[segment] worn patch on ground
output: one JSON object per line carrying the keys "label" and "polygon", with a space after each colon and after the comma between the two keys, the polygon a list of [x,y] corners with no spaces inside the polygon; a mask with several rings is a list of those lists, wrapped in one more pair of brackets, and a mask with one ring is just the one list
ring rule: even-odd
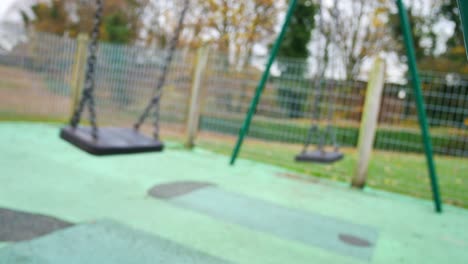
{"label": "worn patch on ground", "polygon": [[169,199],[183,195],[184,195],[199,189],[211,186],[214,184],[208,182],[190,181],[178,181],[180,182],[175,182],[160,184],[155,186],[148,191],[148,194],[153,197],[161,199]]}
{"label": "worn patch on ground", "polygon": [[19,211],[2,208],[0,208],[0,241],[5,242],[14,242],[28,240],[48,234],[52,232],[72,226],[72,223],[67,222],[56,218],[44,215],[28,213]]}

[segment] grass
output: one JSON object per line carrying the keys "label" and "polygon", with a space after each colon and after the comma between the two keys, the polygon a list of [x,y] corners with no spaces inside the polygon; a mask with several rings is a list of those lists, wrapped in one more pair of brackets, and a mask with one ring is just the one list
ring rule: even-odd
{"label": "grass", "polygon": [[[369,187],[426,199],[432,199],[429,179],[424,155],[378,151],[374,151],[372,159],[369,166],[367,186]],[[350,182],[355,170],[357,161],[357,155],[355,150],[350,148],[344,149],[345,158],[341,161],[331,165],[326,165],[294,162],[294,157],[301,149],[301,145],[275,143],[249,139],[244,144],[241,153],[241,157],[280,166],[302,174],[348,183]],[[436,162],[441,192],[445,203],[468,208],[468,195],[466,191],[468,184],[468,163],[462,158],[436,156]],[[228,137],[216,137],[212,135],[205,135],[200,137],[199,142],[200,147],[222,154],[230,155],[233,147],[233,140]]]}
{"label": "grass", "polygon": [[[277,119],[270,119],[257,117],[252,123],[249,135],[254,138],[265,140],[286,142],[294,144],[299,144],[304,141],[304,137],[310,128],[310,123],[309,125],[297,123],[296,121],[287,119],[282,122]],[[422,140],[419,127],[410,128],[400,127],[379,127],[376,132],[376,137],[374,147],[375,149],[387,151],[398,151],[419,153],[423,153]],[[431,128],[433,148],[435,154],[456,155],[462,156],[467,154],[463,147],[465,143],[465,137],[468,135],[466,130],[448,131]],[[211,114],[201,116],[200,121],[200,127],[205,130],[216,132],[221,132],[233,135],[236,135],[243,121],[243,117]],[[338,141],[342,145],[353,147],[357,145],[359,129],[355,124],[337,124],[332,127],[334,127]]]}
{"label": "grass", "polygon": [[4,111],[0,111],[0,121],[5,122],[11,121],[15,122],[19,121],[24,122],[34,122],[55,123],[64,123],[69,120],[67,120],[62,117],[54,117],[49,114],[41,116],[41,115],[24,114],[15,112]]}

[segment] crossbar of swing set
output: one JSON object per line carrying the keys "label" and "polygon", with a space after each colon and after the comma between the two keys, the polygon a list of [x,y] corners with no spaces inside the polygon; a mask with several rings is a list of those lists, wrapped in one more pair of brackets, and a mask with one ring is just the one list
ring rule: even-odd
{"label": "crossbar of swing set", "polygon": [[[438,179],[433,155],[431,138],[426,117],[424,100],[422,95],[421,84],[415,56],[414,45],[407,12],[402,0],[395,0],[397,5],[401,24],[402,23],[405,46],[407,53],[409,70],[411,75],[412,85],[414,91],[419,123],[422,132],[423,142],[427,163],[434,203],[436,212],[442,212],[442,206],[438,183]],[[298,0],[290,0],[288,10],[280,32],[275,42],[266,65],[265,69],[259,82],[240,131],[230,159],[230,164],[234,165],[240,151],[245,137],[249,130],[252,119],[270,73],[270,70],[280,47],[296,6]]]}

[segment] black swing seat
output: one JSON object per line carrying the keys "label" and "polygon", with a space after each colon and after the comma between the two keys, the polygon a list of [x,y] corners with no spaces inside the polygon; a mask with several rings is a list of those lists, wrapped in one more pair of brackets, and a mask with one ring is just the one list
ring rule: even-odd
{"label": "black swing seat", "polygon": [[98,136],[97,140],[93,139],[90,127],[85,127],[79,126],[73,129],[70,125],[66,127],[62,128],[60,134],[61,138],[69,142],[79,148],[93,155],[106,155],[125,154],[162,151],[164,147],[163,143],[155,139],[146,136],[130,128],[103,127],[98,129]]}
{"label": "black swing seat", "polygon": [[301,162],[306,162],[327,163],[332,163],[340,160],[344,157],[343,153],[337,152],[336,151],[330,152],[325,151],[321,150],[316,150],[314,151],[309,151],[303,152],[296,156],[294,160]]}

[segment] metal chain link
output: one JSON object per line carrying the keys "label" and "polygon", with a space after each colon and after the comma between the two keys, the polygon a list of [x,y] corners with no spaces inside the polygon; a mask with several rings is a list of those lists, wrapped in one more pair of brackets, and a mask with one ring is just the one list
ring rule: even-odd
{"label": "metal chain link", "polygon": [[336,89],[336,83],[334,79],[330,79],[328,83],[327,88],[327,95],[325,99],[327,102],[328,107],[327,108],[327,123],[325,131],[321,134],[318,146],[319,151],[324,151],[325,146],[327,142],[327,139],[331,139],[335,151],[338,151],[338,146],[336,140],[335,130],[332,126],[333,117],[334,113],[334,108],[336,93],[335,95]]}
{"label": "metal chain link", "polygon": [[184,20],[189,7],[189,0],[185,0],[183,9],[180,15],[177,27],[171,40],[169,44],[169,47],[164,60],[163,67],[161,74],[156,86],[156,94],[151,100],[134,126],[134,130],[138,130],[148,116],[154,107],[153,133],[154,139],[159,139],[159,131],[160,109],[160,101],[162,94],[163,87],[165,83],[168,73],[182,29]]}
{"label": "metal chain link", "polygon": [[96,117],[94,94],[95,82],[95,73],[97,61],[98,39],[99,41],[100,27],[102,22],[103,8],[103,0],[96,0],[97,7],[94,19],[93,29],[91,37],[91,41],[88,47],[87,69],[85,77],[85,85],[79,105],[75,111],[71,120],[70,124],[73,128],[77,127],[79,123],[86,104],[87,104],[90,116],[89,116],[92,129],[92,135],[94,139],[98,139],[98,131]]}
{"label": "metal chain link", "polygon": [[[320,102],[322,101],[323,93],[323,85],[325,74],[326,69],[324,69],[323,61],[327,55],[325,53],[327,48],[323,47],[321,40],[319,42],[317,50],[322,51],[320,54],[319,62],[317,64],[317,73],[314,81],[312,85],[315,91],[314,99],[312,105],[312,112],[311,125],[309,129],[307,134],[305,143],[303,147],[302,153],[307,152],[313,138],[320,134],[319,128],[320,110]],[[319,17],[318,21],[319,23],[318,28],[321,34],[324,29],[323,20],[323,4],[322,0],[320,0],[319,3]]]}
{"label": "metal chain link", "polygon": [[[337,141],[336,133],[335,128],[332,128],[331,123],[333,118],[334,112],[334,106],[336,98],[336,88],[333,80],[329,82],[326,88],[329,94],[324,99],[328,101],[327,118],[327,123],[326,130],[320,133],[318,128],[319,116],[319,102],[323,99],[322,90],[322,83],[324,80],[325,69],[324,68],[322,74],[320,77],[320,84],[316,93],[313,105],[314,109],[313,110],[312,125],[309,130],[306,139],[302,152],[305,153],[311,143],[313,137],[318,134],[319,138],[319,141],[317,146],[318,150],[323,152],[326,144],[327,137],[330,137],[335,151],[339,151],[339,145]],[[321,0],[319,2],[320,7],[319,24],[319,28],[322,32],[323,28],[323,9],[322,11],[323,4]],[[337,0],[334,0],[334,7],[332,13],[336,19],[338,13]],[[315,87],[317,87],[317,82],[314,83]],[[325,53],[324,56],[328,56]],[[320,67],[320,64],[317,66]]]}

